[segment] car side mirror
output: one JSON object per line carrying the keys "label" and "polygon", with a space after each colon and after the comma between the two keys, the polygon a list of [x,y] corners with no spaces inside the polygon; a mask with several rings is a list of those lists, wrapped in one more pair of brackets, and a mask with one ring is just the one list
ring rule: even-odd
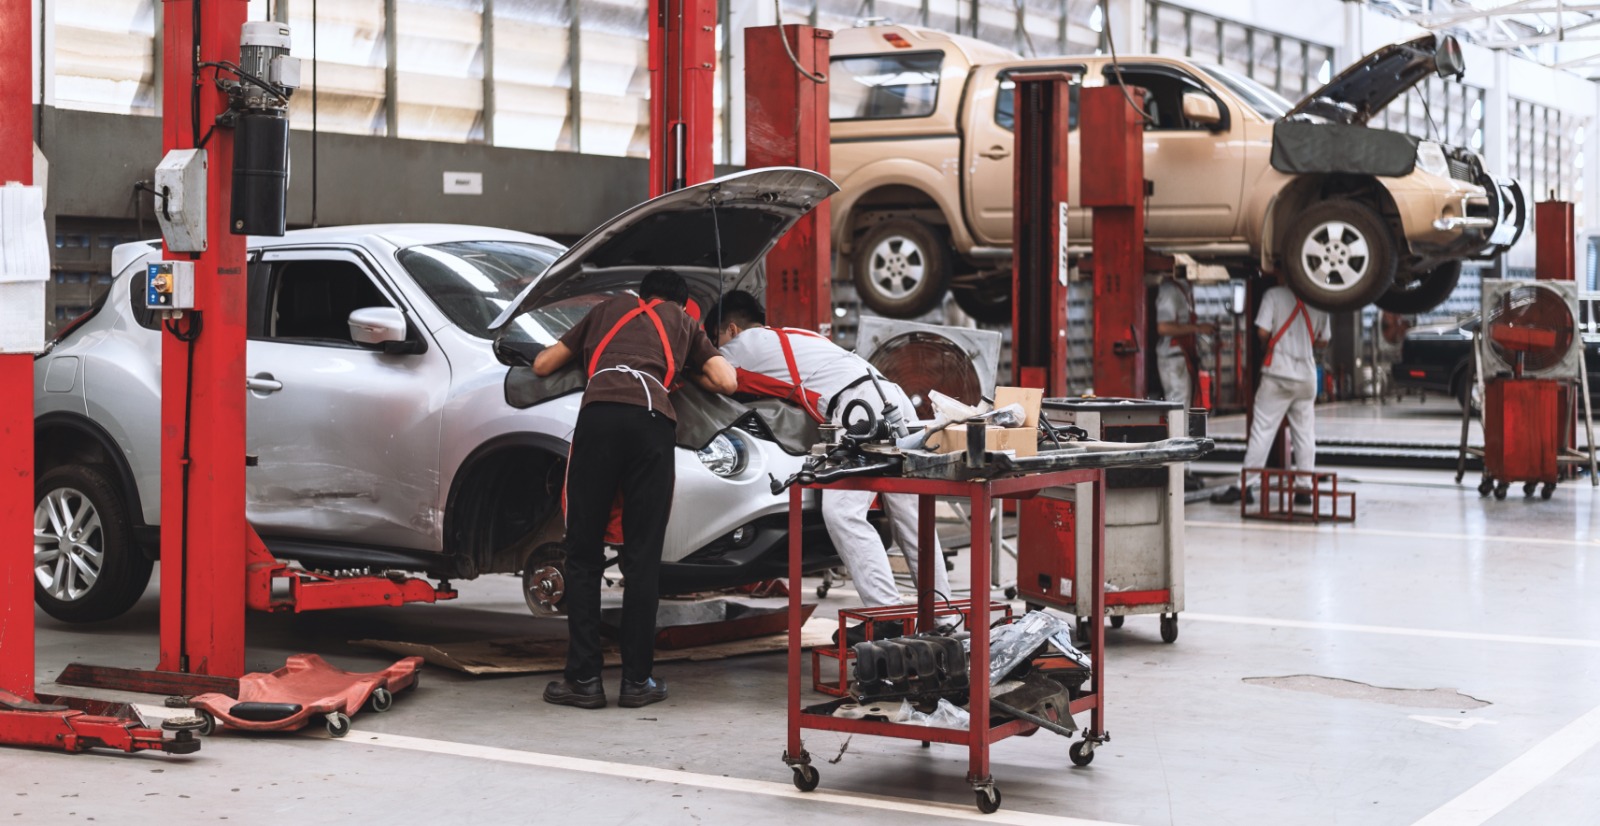
{"label": "car side mirror", "polygon": [[540,352],[545,349],[544,345],[533,342],[512,340],[497,338],[493,343],[492,349],[498,361],[510,367],[529,367]]}
{"label": "car side mirror", "polygon": [[1441,39],[1434,56],[1435,70],[1438,76],[1444,79],[1454,78],[1458,79],[1464,76],[1465,68],[1464,56],[1459,43],[1455,37],[1447,35]]}
{"label": "car side mirror", "polygon": [[1233,315],[1238,316],[1244,315],[1247,309],[1247,289],[1245,284],[1240,282],[1234,282],[1232,285],[1232,291],[1231,304],[1230,308]]}
{"label": "car side mirror", "polygon": [[351,311],[347,321],[352,341],[361,345],[388,350],[387,344],[405,342],[407,335],[407,323],[402,311],[392,307],[369,307]]}
{"label": "car side mirror", "polygon": [[1213,129],[1219,126],[1222,120],[1220,108],[1216,100],[1208,95],[1200,92],[1186,92],[1182,98],[1182,114],[1188,121],[1202,125],[1209,129]]}

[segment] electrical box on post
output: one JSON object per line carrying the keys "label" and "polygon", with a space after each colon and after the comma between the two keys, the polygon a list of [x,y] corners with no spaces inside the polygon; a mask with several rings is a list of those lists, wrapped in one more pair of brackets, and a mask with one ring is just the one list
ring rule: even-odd
{"label": "electrical box on post", "polygon": [[195,279],[193,262],[183,261],[161,261],[148,264],[145,302],[147,309],[159,311],[174,311],[193,310],[195,306]]}
{"label": "electrical box on post", "polygon": [[207,155],[204,149],[177,149],[168,152],[155,170],[154,179],[156,214],[167,250],[174,252],[204,252],[207,248],[206,221],[207,199]]}
{"label": "electrical box on post", "polygon": [[38,353],[44,349],[46,321],[46,288],[50,273],[49,243],[44,216],[44,189],[36,186],[0,185],[0,354]]}

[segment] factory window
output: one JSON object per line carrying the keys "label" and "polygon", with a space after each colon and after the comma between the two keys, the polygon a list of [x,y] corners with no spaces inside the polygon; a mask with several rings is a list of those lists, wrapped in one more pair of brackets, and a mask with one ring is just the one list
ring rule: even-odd
{"label": "factory window", "polygon": [[494,47],[492,58],[494,81],[494,143],[499,146],[543,150],[576,151],[570,116],[571,83],[573,78],[570,45],[575,36],[570,4],[543,2],[536,0],[495,0],[493,25]]}
{"label": "factory window", "polygon": [[360,266],[348,261],[332,260],[291,260],[279,262],[273,267],[268,320],[271,339],[297,340],[307,343],[352,345],[347,319],[352,311],[369,307],[388,307],[394,305]]}
{"label": "factory window", "polygon": [[996,98],[995,123],[1008,131],[1014,129],[1015,83],[1011,76],[1022,72],[1063,71],[1073,74],[1073,79],[1069,87],[1069,111],[1068,116],[1069,130],[1075,129],[1077,125],[1079,94],[1083,66],[1045,67],[1030,67],[1025,70],[1004,70],[997,75],[999,86]]}
{"label": "factory window", "polygon": [[936,108],[942,52],[909,52],[833,59],[830,63],[830,116],[832,120],[911,118],[930,116]]}
{"label": "factory window", "polygon": [[397,45],[396,78],[397,112],[396,134],[400,137],[455,142],[482,142],[484,138],[483,101],[484,66],[482,0],[398,0],[396,7]]}
{"label": "factory window", "polygon": [[1300,99],[1327,81],[1325,75],[1333,57],[1333,47],[1218,18],[1168,3],[1151,0],[1146,6],[1147,47],[1152,54],[1191,57],[1205,67],[1220,65],[1292,100]]}
{"label": "factory window", "polygon": [[305,86],[291,98],[290,119],[293,128],[311,129],[314,122],[319,131],[374,135],[388,134],[385,108],[387,54],[384,0],[320,0],[314,27],[309,2],[289,3],[289,21],[293,34],[292,54],[303,60],[302,81]]}

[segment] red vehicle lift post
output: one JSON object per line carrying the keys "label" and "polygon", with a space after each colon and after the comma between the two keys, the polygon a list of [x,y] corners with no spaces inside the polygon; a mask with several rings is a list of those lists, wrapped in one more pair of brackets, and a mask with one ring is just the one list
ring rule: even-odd
{"label": "red vehicle lift post", "polygon": [[[0,386],[9,390],[0,401],[0,644],[0,745],[42,747],[77,752],[99,747],[125,751],[160,751],[176,754],[194,753],[201,745],[194,735],[200,720],[173,721],[174,738],[166,738],[161,729],[147,726],[127,705],[41,696],[35,693],[35,614],[32,540],[34,492],[33,357],[30,353],[0,353]],[[27,0],[0,0],[0,30],[8,35],[0,55],[0,184],[33,184],[33,120],[29,83],[31,8]]]}
{"label": "red vehicle lift post", "polygon": [[[789,166],[811,169],[825,175],[831,175],[827,73],[831,31],[799,25],[751,27],[745,29],[745,68],[746,168]],[[829,200],[824,200],[792,227],[766,256],[766,302],[769,323],[775,326],[809,329],[828,335],[831,331],[831,228]]]}
{"label": "red vehicle lift post", "polygon": [[1079,116],[1082,180],[1080,186],[1081,205],[1093,208],[1094,301],[1093,385],[1096,396],[1142,398],[1146,397],[1146,375],[1143,340],[1147,323],[1144,244],[1146,184],[1143,173],[1143,91],[1113,85],[1080,90]]}
{"label": "red vehicle lift post", "polygon": [[1066,396],[1068,346],[1065,327],[1068,305],[1067,215],[1069,204],[1068,138],[1071,76],[1060,71],[1014,76],[1015,116],[1013,293],[1013,383],[1017,386],[1042,388],[1048,398]]}
{"label": "red vehicle lift post", "polygon": [[715,35],[717,8],[715,0],[650,0],[649,64],[651,97],[650,104],[650,194],[652,198],[712,178],[713,89],[716,56]]}

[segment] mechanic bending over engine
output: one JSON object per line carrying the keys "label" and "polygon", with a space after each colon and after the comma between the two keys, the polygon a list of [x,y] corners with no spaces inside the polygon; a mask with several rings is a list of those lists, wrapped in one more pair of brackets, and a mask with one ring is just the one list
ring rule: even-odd
{"label": "mechanic bending over engine", "polygon": [[[839,423],[844,408],[855,399],[865,400],[873,410],[881,410],[884,403],[869,376],[878,374],[866,360],[810,330],[765,327],[766,314],[760,302],[749,292],[732,291],[707,315],[707,326],[726,359],[738,369],[738,391],[782,398],[800,406],[817,421]],[[822,492],[822,512],[828,533],[849,571],[864,604],[871,607],[902,603],[882,540],[867,518],[875,493],[868,491],[827,490]],[[917,567],[918,496],[908,494],[882,494],[881,501],[890,522],[893,541],[903,553],[915,578]],[[877,383],[891,402],[908,414],[915,407],[901,388],[879,375]],[[952,595],[936,536],[934,586],[938,598],[948,600]],[[899,622],[879,622],[874,629],[875,638],[897,636],[904,630]],[[846,638],[852,645],[865,639],[864,623],[847,629]]]}
{"label": "mechanic bending over engine", "polygon": [[618,706],[636,708],[667,699],[667,687],[652,676],[659,589],[659,569],[675,480],[676,415],[667,391],[684,375],[709,392],[732,393],[736,387],[736,373],[684,309],[689,296],[686,281],[675,271],[657,268],[644,276],[636,297],[625,293],[597,304],[556,343],[538,353],[531,367],[538,376],[548,376],[577,357],[588,378],[569,456],[566,486],[567,603],[569,643],[564,679],[549,683],[542,698],[547,702],[583,708],[603,708],[607,701],[601,681],[600,589],[606,533],[613,503],[620,493],[622,537],[620,564],[625,584],[620,640],[623,671]]}
{"label": "mechanic bending over engine", "polygon": [[[1317,391],[1317,351],[1326,345],[1330,335],[1328,314],[1307,306],[1286,287],[1281,285],[1269,288],[1263,296],[1256,320],[1257,333],[1264,350],[1260,383],[1256,391],[1243,468],[1263,468],[1280,426],[1287,419],[1292,443],[1292,465],[1296,471],[1314,472],[1316,451],[1314,424]],[[1248,504],[1254,502],[1252,490],[1231,487],[1212,498],[1219,503],[1237,502],[1242,496]],[[1295,505],[1312,504],[1310,491],[1297,491],[1294,495]]]}

